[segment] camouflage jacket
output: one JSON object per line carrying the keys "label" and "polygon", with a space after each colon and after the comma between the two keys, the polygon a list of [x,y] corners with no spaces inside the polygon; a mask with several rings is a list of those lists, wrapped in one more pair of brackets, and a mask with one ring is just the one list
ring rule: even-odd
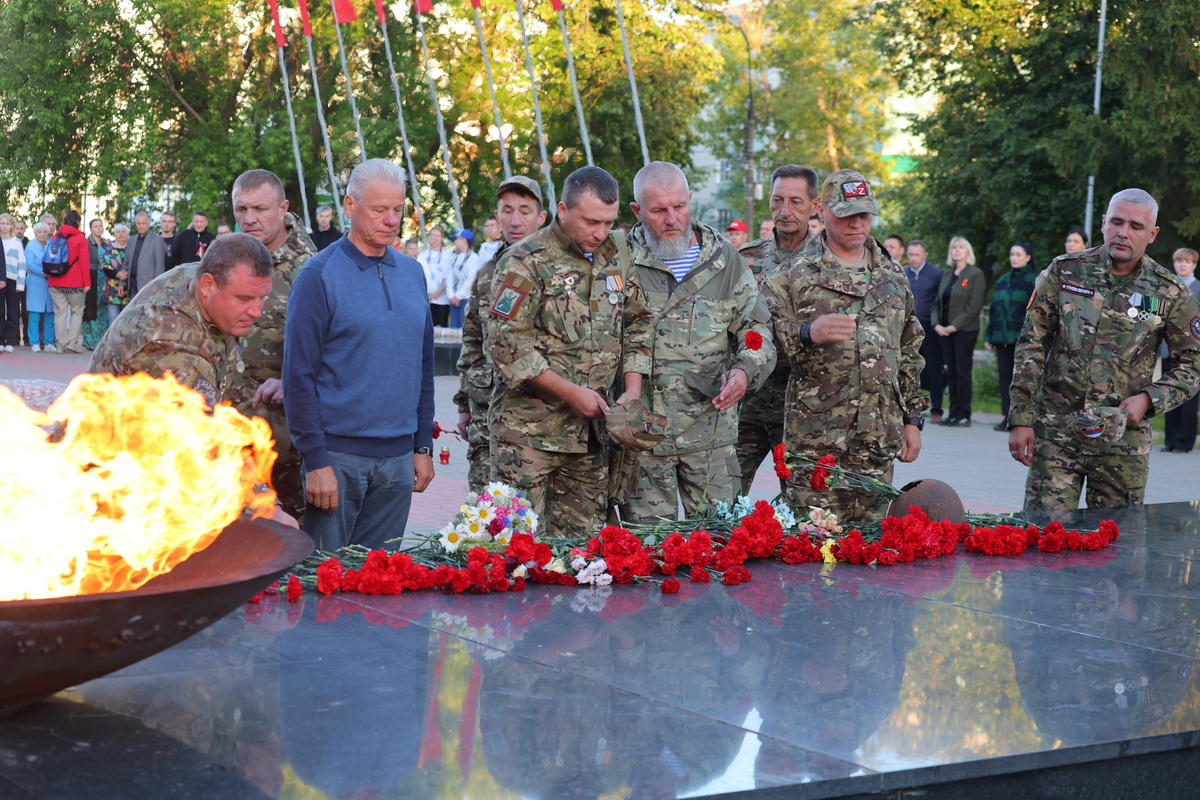
{"label": "camouflage jacket", "polygon": [[[1083,444],[1084,440],[1066,430],[1066,418],[1079,411],[1116,406],[1128,397],[1145,391],[1153,406],[1142,422],[1128,428],[1123,438],[1109,445],[1087,442],[1088,449],[1114,454],[1149,453],[1151,416],[1172,409],[1188,399],[1200,384],[1200,317],[1192,292],[1169,270],[1144,256],[1140,265],[1128,276],[1113,275],[1107,249],[1102,246],[1056,258],[1037,280],[1015,356],[1016,368],[1011,386],[1010,425],[1045,427],[1047,432],[1066,443]],[[1153,378],[1159,343],[1166,340],[1172,354],[1172,370],[1155,382]],[[1128,316],[1135,294],[1141,294],[1140,307],[1148,312],[1146,320]]]}
{"label": "camouflage jacket", "polygon": [[243,339],[243,357],[245,369],[238,377],[230,398],[242,413],[249,415],[253,411],[251,405],[255,391],[267,378],[281,378],[283,359],[284,329],[287,301],[294,277],[316,250],[298,217],[290,212],[285,215],[285,224],[288,234],[283,244],[271,253],[274,264],[274,273],[271,293],[264,302],[262,315]]}
{"label": "camouflage jacket", "polygon": [[[852,446],[872,458],[891,459],[902,449],[903,419],[919,417],[928,406],[928,397],[920,392],[919,377],[924,363],[919,351],[923,338],[907,277],[874,240],[867,237],[867,265],[848,268],[827,249],[825,234],[821,232],[765,282],[765,295],[773,315],[777,343],[788,355],[792,369],[785,408],[785,430],[790,449],[824,453],[846,451]],[[830,312],[853,316],[858,324],[855,335],[841,344],[807,345],[801,341],[801,327]]]}
{"label": "camouflage jacket", "polygon": [[[652,451],[659,456],[683,454],[737,443],[737,406],[720,413],[711,402],[721,390],[721,375],[732,368],[743,369],[748,379],[748,390],[758,389],[776,365],[769,312],[760,295],[755,280],[734,250],[715,229],[694,221],[692,228],[701,250],[693,269],[678,282],[668,266],[647,249],[644,228],[639,223],[630,234],[631,255],[655,321],[651,390],[644,393],[651,409],[671,420],[667,438]],[[745,335],[753,330],[763,337],[762,349],[752,350],[745,343]]]}
{"label": "camouflage jacket", "polygon": [[566,403],[537,393],[527,382],[550,369],[566,380],[607,396],[616,381],[626,372],[650,375],[653,316],[645,301],[637,271],[622,263],[614,235],[601,244],[590,261],[555,222],[511,247],[497,265],[488,314],[486,339],[496,375],[488,419],[489,431],[498,439],[550,452],[579,453],[588,452],[590,421],[577,417]]}
{"label": "camouflage jacket", "polygon": [[240,361],[240,344],[238,338],[226,335],[204,317],[195,292],[197,264],[190,264],[167,272],[143,287],[114,323],[108,328],[93,354],[89,372],[127,375],[144,372],[159,378],[170,371],[180,383],[191,387],[202,394],[210,405],[229,400]]}
{"label": "camouflage jacket", "polygon": [[[740,412],[740,420],[761,424],[782,424],[787,384],[791,369],[785,353],[777,346],[775,368],[760,388],[753,392],[748,391]],[[739,254],[752,272],[760,288],[767,279],[776,272],[785,260],[793,253],[802,250],[812,238],[807,235],[795,251],[787,251],[779,248],[773,236],[761,238],[745,245],[739,250]]]}
{"label": "camouflage jacket", "polygon": [[470,412],[469,402],[473,401],[479,406],[486,407],[490,402],[490,397],[494,382],[494,375],[488,351],[481,309],[489,307],[492,299],[491,288],[496,264],[509,248],[508,243],[501,239],[493,258],[483,264],[476,274],[464,318],[462,330],[462,346],[457,365],[461,378],[459,391],[452,398],[460,414]]}

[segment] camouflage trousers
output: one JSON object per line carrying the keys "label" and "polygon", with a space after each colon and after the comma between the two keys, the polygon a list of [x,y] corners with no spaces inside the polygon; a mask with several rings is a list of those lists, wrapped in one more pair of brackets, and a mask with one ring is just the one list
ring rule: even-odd
{"label": "camouflage trousers", "polygon": [[[793,469],[792,476],[788,481],[785,496],[790,507],[798,514],[810,507],[820,507],[833,512],[841,524],[863,524],[879,520],[885,516],[890,501],[887,497],[867,491],[830,486],[826,491],[819,492],[812,489],[809,482],[814,468],[803,466]],[[859,453],[853,447],[850,451],[835,453],[837,464],[851,471],[874,477],[887,483],[891,482],[894,470],[894,458],[883,459]],[[798,451],[802,455],[815,460],[828,453]]]}
{"label": "camouflage trousers", "polygon": [[[762,463],[770,454],[773,448],[784,440],[782,414],[776,423],[768,423],[743,420],[739,420],[738,437],[736,451],[741,479],[739,495],[748,495],[756,472]],[[780,491],[786,490],[786,483],[780,480]]]}
{"label": "camouflage trousers", "polygon": [[1149,455],[1093,455],[1080,453],[1074,448],[1064,446],[1039,436],[1035,445],[1032,463],[1027,476],[1024,511],[1064,511],[1077,509],[1086,478],[1086,504],[1088,508],[1107,508],[1143,504],[1148,472]]}
{"label": "camouflage trousers", "polygon": [[471,493],[476,494],[482,491],[491,478],[492,468],[491,445],[487,424],[487,407],[469,399],[471,418],[467,432],[468,485]]}
{"label": "camouflage trousers", "polygon": [[680,455],[658,456],[649,451],[638,454],[638,475],[627,502],[621,505],[622,520],[626,522],[639,522],[657,519],[677,520],[680,499],[682,499],[685,519],[697,516],[708,506],[723,500],[732,502],[740,484],[738,458],[733,445],[725,445],[709,450]]}
{"label": "camouflage trousers", "polygon": [[285,416],[282,411],[260,407],[247,411],[248,402],[237,409],[245,415],[262,417],[271,427],[277,458],[272,468],[271,482],[284,510],[298,521],[302,523],[305,507],[305,493],[303,483],[303,474],[300,454],[292,444],[291,436]]}
{"label": "camouflage trousers", "polygon": [[493,478],[521,490],[540,518],[539,531],[558,536],[576,537],[593,534],[603,526],[607,517],[608,462],[606,453],[600,450],[586,453],[561,453],[539,450],[499,440],[493,442]]}

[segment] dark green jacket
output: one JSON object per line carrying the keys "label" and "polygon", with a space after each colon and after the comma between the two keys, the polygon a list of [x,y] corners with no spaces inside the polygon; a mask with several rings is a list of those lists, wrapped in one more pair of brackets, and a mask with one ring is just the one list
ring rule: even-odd
{"label": "dark green jacket", "polygon": [[1029,266],[1019,269],[1011,270],[999,278],[993,293],[988,324],[983,341],[996,345],[1015,345],[1020,335],[1029,302],[1032,297],[1038,272]]}
{"label": "dark green jacket", "polygon": [[[931,321],[933,325],[953,326],[957,331],[978,331],[980,324],[980,317],[986,291],[986,279],[981,270],[973,266],[966,266],[958,276],[951,270],[946,271],[942,277],[931,313]],[[948,314],[942,314],[942,298],[945,287],[953,281],[954,285],[949,301]]]}

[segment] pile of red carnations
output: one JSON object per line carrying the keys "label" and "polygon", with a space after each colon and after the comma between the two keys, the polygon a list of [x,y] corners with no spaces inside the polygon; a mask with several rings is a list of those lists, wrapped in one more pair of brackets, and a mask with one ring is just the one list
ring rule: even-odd
{"label": "pile of red carnations", "polygon": [[884,518],[878,535],[868,536],[856,528],[846,533],[811,532],[785,533],[770,502],[761,501],[726,534],[700,530],[670,533],[658,544],[648,544],[632,530],[610,525],[557,558],[552,548],[527,534],[515,534],[501,555],[478,546],[467,552],[465,567],[446,564],[429,566],[416,562],[410,554],[376,550],[347,559],[361,562],[351,568],[335,555],[305,562],[316,566],[308,574],[290,575],[287,586],[288,600],[298,599],[302,583],[324,595],[342,591],[386,596],[432,588],[446,593],[523,591],[527,582],[576,586],[626,584],[661,578],[662,593],[678,593],[683,575],[692,583],[710,583],[714,578],[731,587],[753,579],[745,564],[751,559],[774,559],[790,564],[817,562],[884,566],[946,556],[962,545],[967,551],[996,556],[1017,555],[1032,547],[1044,552],[1102,549],[1119,536],[1115,522],[1105,520],[1097,531],[1080,533],[1053,522],[1044,528],[1003,525],[988,527],[931,520],[919,507],[913,506],[905,516]]}

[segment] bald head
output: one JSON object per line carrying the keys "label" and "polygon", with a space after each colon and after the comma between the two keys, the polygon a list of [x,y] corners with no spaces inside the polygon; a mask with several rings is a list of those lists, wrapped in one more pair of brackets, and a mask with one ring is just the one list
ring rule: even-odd
{"label": "bald head", "polygon": [[686,176],[680,167],[670,162],[660,161],[654,161],[639,170],[633,180],[633,190],[635,202],[640,205],[645,205],[647,188],[653,188],[662,190],[673,189],[682,189],[685,193],[689,191],[688,182]]}

